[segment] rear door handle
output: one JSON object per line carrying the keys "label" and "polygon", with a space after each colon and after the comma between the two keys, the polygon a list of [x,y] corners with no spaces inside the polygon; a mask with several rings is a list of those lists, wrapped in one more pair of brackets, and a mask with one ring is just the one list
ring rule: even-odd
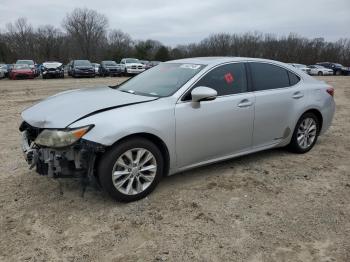
{"label": "rear door handle", "polygon": [[299,92],[295,92],[292,97],[295,99],[298,99],[303,97],[304,95],[304,94],[298,91]]}
{"label": "rear door handle", "polygon": [[252,106],[253,104],[254,103],[250,101],[247,99],[243,99],[238,105],[238,107],[242,108]]}

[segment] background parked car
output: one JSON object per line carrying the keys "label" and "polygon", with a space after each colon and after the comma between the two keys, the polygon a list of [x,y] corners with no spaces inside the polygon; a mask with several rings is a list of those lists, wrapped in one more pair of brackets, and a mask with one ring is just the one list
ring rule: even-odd
{"label": "background parked car", "polygon": [[48,77],[53,77],[64,78],[64,73],[63,64],[59,62],[44,62],[42,65],[42,75],[43,79],[50,78]]}
{"label": "background parked car", "polygon": [[310,68],[303,64],[291,63],[289,64],[292,65],[292,66],[301,70],[308,74],[310,74]]}
{"label": "background parked car", "polygon": [[7,77],[8,72],[7,65],[5,64],[0,64],[0,78],[4,78]]}
{"label": "background parked car", "polygon": [[151,68],[159,64],[161,62],[159,61],[151,61],[145,65],[145,68],[146,70]]}
{"label": "background parked car", "polygon": [[5,70],[2,68],[0,68],[0,79],[5,78]]}
{"label": "background parked car", "polygon": [[17,59],[16,64],[22,64],[20,65],[26,64],[28,65],[30,69],[32,69],[33,72],[35,77],[39,76],[40,74],[40,72],[36,66],[35,62],[32,60],[18,60]]}
{"label": "background parked car", "polygon": [[95,72],[95,75],[99,75],[99,70],[100,64],[96,63],[91,63],[94,68]]}
{"label": "background parked car", "polygon": [[7,66],[7,77],[10,78],[10,73],[12,70],[14,66],[13,64],[9,64],[5,65]]}
{"label": "background parked car", "polygon": [[114,61],[102,61],[99,68],[99,75],[102,76],[114,76],[121,75],[122,72],[121,67],[121,66]]}
{"label": "background parked car", "polygon": [[141,64],[145,65],[149,63],[151,61],[145,60],[139,60]]}
{"label": "background parked car", "polygon": [[325,62],[320,62],[315,64],[320,65],[333,70],[333,74],[336,75],[349,75],[350,73],[350,67],[346,67],[342,65],[337,63]]}
{"label": "background parked car", "polygon": [[14,80],[17,79],[33,79],[35,78],[35,74],[33,69],[27,64],[15,64],[10,73],[10,79]]}
{"label": "background parked car", "polygon": [[333,70],[331,69],[326,68],[320,65],[310,65],[308,66],[310,69],[310,73],[308,74],[313,75],[320,75],[318,76],[327,75],[333,75]]}
{"label": "background parked car", "polygon": [[69,63],[68,74],[69,75],[73,77],[95,77],[95,69],[89,60],[73,60]]}
{"label": "background parked car", "polygon": [[131,74],[138,74],[144,71],[145,71],[145,67],[138,59],[134,58],[123,58],[120,63],[121,68],[122,72],[126,75]]}

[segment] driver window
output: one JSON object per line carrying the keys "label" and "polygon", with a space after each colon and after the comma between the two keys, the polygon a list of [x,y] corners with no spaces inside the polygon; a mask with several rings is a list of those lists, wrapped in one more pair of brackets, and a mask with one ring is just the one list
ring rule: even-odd
{"label": "driver window", "polygon": [[[196,87],[200,86],[204,86],[212,88],[216,90],[219,96],[235,94],[247,92],[247,83],[245,67],[243,63],[231,63],[233,64],[228,64],[220,66],[212,70],[199,80],[191,90]],[[186,96],[184,100],[190,100],[191,96],[190,92]]]}

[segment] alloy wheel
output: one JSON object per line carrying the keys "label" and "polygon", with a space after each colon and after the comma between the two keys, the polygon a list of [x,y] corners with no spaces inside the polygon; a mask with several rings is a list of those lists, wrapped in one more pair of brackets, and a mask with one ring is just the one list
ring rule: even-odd
{"label": "alloy wheel", "polygon": [[113,167],[112,172],[112,178],[113,184],[116,189],[123,194],[130,195],[135,195],[140,193],[147,189],[152,183],[156,175],[157,171],[157,162],[155,156],[151,152],[146,149],[142,148],[135,148],[127,151],[120,155]]}
{"label": "alloy wheel", "polygon": [[302,149],[306,149],[312,146],[312,145],[316,138],[317,132],[317,125],[316,121],[312,118],[308,117],[310,118],[305,118],[300,124],[298,128],[297,135],[297,140],[298,144]]}

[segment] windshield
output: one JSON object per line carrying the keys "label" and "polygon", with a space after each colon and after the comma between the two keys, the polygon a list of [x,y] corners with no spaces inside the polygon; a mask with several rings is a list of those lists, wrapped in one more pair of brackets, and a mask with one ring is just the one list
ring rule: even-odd
{"label": "windshield", "polygon": [[29,65],[27,64],[15,64],[14,67],[14,69],[29,69]]}
{"label": "windshield", "polygon": [[87,66],[91,67],[92,66],[90,62],[91,61],[85,60],[76,60],[75,62],[75,66]]}
{"label": "windshield", "polygon": [[109,66],[117,66],[117,63],[114,61],[106,61],[102,62],[104,64],[102,65]]}
{"label": "windshield", "polygon": [[17,64],[21,64],[34,65],[34,62],[31,60],[19,60],[15,63]]}
{"label": "windshield", "polygon": [[188,64],[174,63],[163,63],[144,72],[124,83],[118,86],[118,90],[131,93],[142,95],[161,97],[171,96],[175,92],[206,66],[204,65]]}
{"label": "windshield", "polygon": [[126,59],[126,63],[139,63],[141,62],[137,59]]}
{"label": "windshield", "polygon": [[338,67],[343,67],[343,65],[341,64],[335,63],[334,65]]}

